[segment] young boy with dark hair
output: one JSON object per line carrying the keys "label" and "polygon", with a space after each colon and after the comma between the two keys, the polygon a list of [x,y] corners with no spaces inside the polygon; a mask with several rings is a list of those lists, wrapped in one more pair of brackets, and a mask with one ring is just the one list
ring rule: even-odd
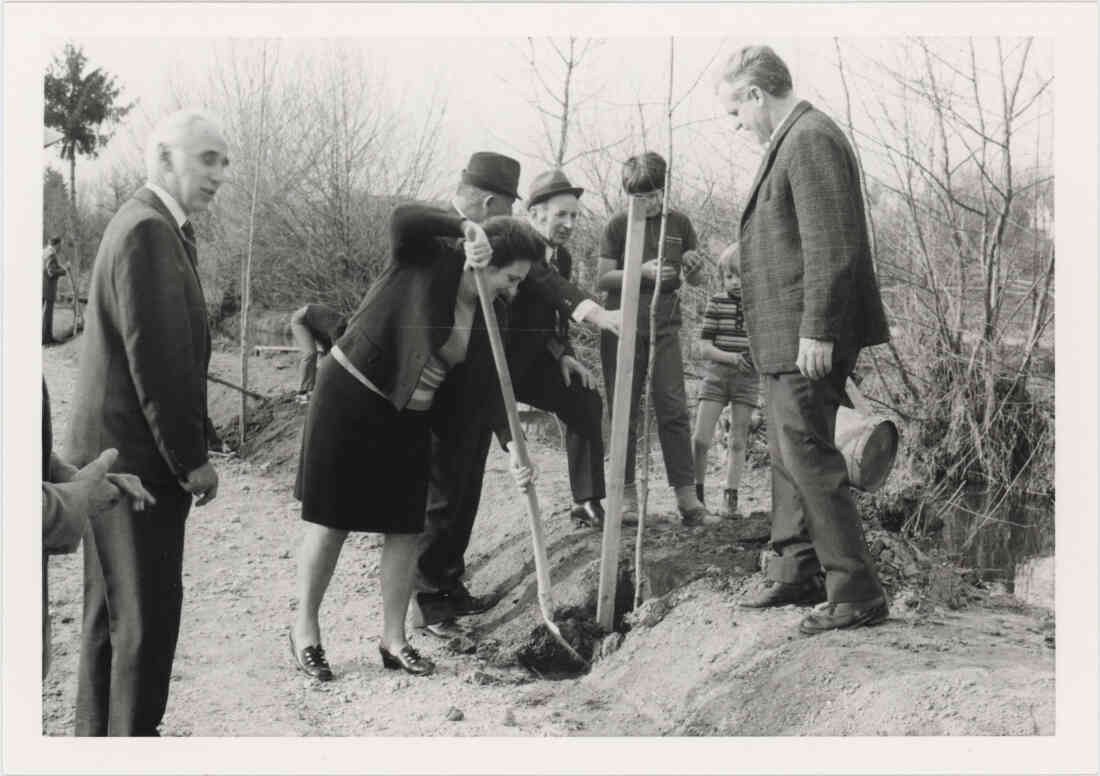
{"label": "young boy with dark hair", "polygon": [[[673,487],[679,511],[685,525],[700,525],[707,512],[696,496],[693,480],[690,415],[687,410],[683,363],[679,336],[682,319],[678,291],[683,280],[698,286],[703,280],[703,260],[697,251],[697,237],[689,217],[677,210],[669,209],[665,226],[663,265],[658,279],[657,266],[661,229],[666,162],[659,154],[649,152],[629,158],[623,165],[622,185],[627,194],[647,200],[640,300],[638,315],[625,480],[623,523],[636,523],[635,458],[637,423],[642,391],[646,381],[650,343],[650,308],[654,293],[658,294],[655,351],[651,396],[657,419],[658,433],[669,484]],[[597,288],[606,292],[606,309],[620,309],[628,216],[625,211],[614,215],[606,226],[601,242]],[[618,337],[605,332],[601,336],[601,355],[609,407],[613,395],[617,363]]]}

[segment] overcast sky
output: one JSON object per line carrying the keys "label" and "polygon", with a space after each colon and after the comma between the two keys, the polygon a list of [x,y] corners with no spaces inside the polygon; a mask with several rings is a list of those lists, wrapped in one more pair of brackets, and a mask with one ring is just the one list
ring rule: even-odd
{"label": "overcast sky", "polygon": [[[392,90],[406,100],[407,110],[423,111],[434,94],[446,99],[445,147],[456,149],[450,164],[458,170],[470,152],[484,148],[512,153],[531,162],[539,140],[538,114],[526,100],[531,94],[530,71],[525,62],[527,42],[523,37],[451,38],[372,38],[339,39],[344,44],[360,50],[374,67],[384,69]],[[201,81],[215,64],[217,50],[225,50],[228,40],[200,40],[185,48],[172,38],[107,38],[74,36],[56,42],[58,52],[67,40],[82,46],[91,63],[115,75],[126,99],[139,101],[139,108],[127,118],[100,159],[78,162],[78,177],[93,179],[119,159],[136,153],[150,124],[172,102],[170,85]],[[598,93],[599,101],[621,105],[652,103],[647,111],[664,148],[665,134],[659,113],[668,87],[668,39],[610,38],[593,51],[577,73],[582,94]],[[683,95],[720,50],[731,48],[728,39],[704,38],[680,43],[676,56],[675,82]],[[720,117],[709,82],[703,81],[678,113],[694,120]],[[288,38],[280,41],[281,61],[289,63],[295,53],[309,47],[312,42]]]}
{"label": "overcast sky", "polygon": [[[536,87],[527,60],[528,40],[520,36],[405,36],[285,37],[270,39],[270,50],[278,49],[279,77],[292,80],[302,62],[339,46],[361,54],[372,70],[384,74],[391,104],[413,118],[426,114],[432,101],[447,103],[437,179],[449,186],[472,151],[485,149],[509,153],[523,162],[522,194],[537,171],[545,167],[546,146],[538,112],[529,101]],[[699,186],[700,170],[724,154],[732,164],[724,174],[731,191],[743,193],[751,182],[761,151],[745,136],[731,134],[731,120],[720,112],[712,84],[724,56],[742,44],[765,41],[774,47],[790,66],[797,92],[838,117],[844,103],[832,38],[765,36],[757,39],[693,35],[676,37],[673,83],[675,101],[674,166],[678,186]],[[55,54],[69,41],[81,46],[92,64],[113,73],[123,90],[123,99],[139,102],[98,160],[78,159],[78,183],[96,184],[118,163],[139,164],[141,149],[151,124],[173,104],[172,92],[202,83],[235,46],[237,51],[258,51],[258,41],[225,37],[105,36],[75,34],[51,39],[46,47]],[[638,102],[643,105],[648,146],[662,152],[668,147],[664,107],[669,85],[669,37],[607,37],[587,54],[576,74],[573,99],[584,99],[581,117],[597,125],[604,137],[632,135],[630,140],[614,149],[619,159],[642,147]],[[872,87],[870,60],[889,58],[901,38],[843,38],[851,89],[860,102],[893,96]],[[1052,45],[1042,39],[1035,47],[1028,79],[1053,74]],[[536,38],[539,63],[554,87],[556,74],[545,38]],[[992,73],[995,63],[991,49],[981,52],[980,67]],[[592,184],[578,164],[567,170],[581,186]],[[1050,147],[1051,118],[1028,129],[1045,134]],[[68,173],[54,149],[49,150],[46,162]],[[956,38],[956,46],[961,53],[966,43]],[[584,143],[574,136],[574,151]]]}

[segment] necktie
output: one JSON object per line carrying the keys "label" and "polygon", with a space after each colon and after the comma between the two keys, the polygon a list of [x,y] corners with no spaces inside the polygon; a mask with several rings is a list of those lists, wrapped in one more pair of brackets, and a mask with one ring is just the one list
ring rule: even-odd
{"label": "necktie", "polygon": [[185,221],[181,228],[183,234],[185,239],[184,242],[191,262],[197,269],[197,251],[196,236],[192,225],[190,221]]}

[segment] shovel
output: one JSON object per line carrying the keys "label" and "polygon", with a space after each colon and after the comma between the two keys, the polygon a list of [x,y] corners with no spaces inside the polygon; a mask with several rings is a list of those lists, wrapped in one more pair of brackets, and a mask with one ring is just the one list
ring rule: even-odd
{"label": "shovel", "polygon": [[[474,273],[478,293],[503,396],[509,427],[520,463],[527,468],[531,466],[518,414],[513,387],[491,295],[486,285],[482,270],[475,268]],[[554,638],[578,663],[587,666],[588,662],[566,640],[551,617],[554,610],[541,514],[535,488],[532,483],[526,490],[528,514],[533,543],[539,607],[545,624]]]}

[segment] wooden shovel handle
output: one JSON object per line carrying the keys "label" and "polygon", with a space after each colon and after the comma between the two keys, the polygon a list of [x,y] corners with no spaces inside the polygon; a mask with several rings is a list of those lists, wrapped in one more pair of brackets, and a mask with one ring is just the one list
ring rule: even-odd
{"label": "wooden shovel handle", "polygon": [[[531,465],[518,413],[514,390],[496,317],[492,298],[481,270],[475,268],[474,275],[502,393],[510,431],[519,461],[524,466],[530,469]],[[531,485],[526,491],[528,512],[533,543],[540,604],[545,620],[550,621],[553,610],[543,528],[535,487]]]}

